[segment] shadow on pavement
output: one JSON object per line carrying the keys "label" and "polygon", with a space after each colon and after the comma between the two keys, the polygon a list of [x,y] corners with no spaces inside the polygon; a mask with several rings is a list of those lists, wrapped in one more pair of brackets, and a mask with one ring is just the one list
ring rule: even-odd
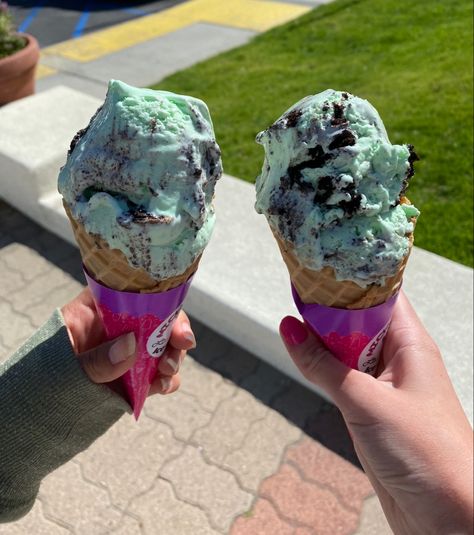
{"label": "shadow on pavement", "polygon": [[320,396],[283,374],[273,367],[201,323],[192,317],[192,324],[199,344],[191,354],[198,363],[215,371],[250,393],[266,405],[271,407],[300,428],[309,436],[347,460],[360,469],[360,466],[344,421],[338,409]]}
{"label": "shadow on pavement", "polygon": [[80,283],[85,284],[85,279],[82,272],[81,259],[78,249],[44,229],[9,205],[0,199],[0,255],[3,248],[15,243],[23,244],[33,250],[58,267],[69,274]]}
{"label": "shadow on pavement", "polygon": [[[335,406],[227,339],[192,317],[192,323],[198,342],[198,347],[192,353],[192,357],[200,364],[215,371],[250,393],[266,405],[271,407],[299,427],[308,435],[350,462],[360,468],[358,460],[341,414]],[[0,200],[0,255],[3,248],[16,242],[27,246],[70,275],[80,283],[85,284],[81,266],[81,258],[77,249],[39,226],[5,203]]]}

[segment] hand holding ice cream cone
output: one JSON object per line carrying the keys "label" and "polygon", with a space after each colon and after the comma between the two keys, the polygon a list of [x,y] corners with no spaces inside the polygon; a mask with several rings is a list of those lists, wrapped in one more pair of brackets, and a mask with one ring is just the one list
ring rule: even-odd
{"label": "hand holding ice cream cone", "polygon": [[473,533],[473,454],[472,428],[453,389],[439,349],[424,327],[405,295],[402,291],[394,309],[393,319],[384,344],[382,362],[377,379],[349,368],[338,361],[304,323],[291,316],[283,319],[280,325],[281,336],[294,363],[307,380],[318,386],[328,394],[341,412],[353,442],[358,457],[377,494],[394,533]]}
{"label": "hand holding ice cream cone", "polygon": [[417,158],[411,145],[392,145],[377,111],[366,101],[345,92],[327,90],[320,94],[304,98],[288,110],[271,126],[256,137],[265,149],[265,158],[261,174],[257,179],[257,211],[265,214],[289,272],[298,309],[323,339],[327,346],[349,365],[370,373],[375,371],[378,354],[391,317],[391,311],[402,282],[403,273],[412,247],[414,227],[419,212],[404,195],[413,172],[413,163]]}
{"label": "hand holding ice cream cone", "polygon": [[199,261],[210,238],[215,220],[213,201],[215,184],[222,174],[220,150],[215,140],[212,122],[206,105],[198,99],[167,92],[135,88],[118,81],[111,81],[104,104],[96,113],[86,128],[77,133],[72,142],[66,163],[59,175],[58,186],[80,250],[88,283],[92,291],[108,337],[114,338],[125,332],[134,332],[137,338],[137,363],[123,378],[127,395],[137,418],[159,367],[158,360],[162,356]]}
{"label": "hand holding ice cream cone", "polygon": [[[74,299],[65,305],[61,310],[71,343],[84,371],[91,381],[100,384],[106,384],[118,393],[123,394],[123,388],[119,378],[135,364],[136,358],[136,339],[133,333],[126,333],[113,340],[108,341],[90,290],[86,288]],[[169,394],[177,390],[180,384],[179,369],[187,351],[195,346],[195,338],[188,318],[182,310],[173,327],[170,338],[168,347],[159,364],[157,374],[150,388],[149,394]]]}

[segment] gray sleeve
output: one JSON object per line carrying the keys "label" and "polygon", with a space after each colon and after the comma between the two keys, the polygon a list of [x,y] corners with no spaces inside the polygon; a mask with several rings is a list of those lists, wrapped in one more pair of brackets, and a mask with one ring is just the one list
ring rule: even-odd
{"label": "gray sleeve", "polygon": [[42,479],[48,474],[89,446],[126,412],[130,412],[129,404],[105,386],[92,383],[83,371],[74,353],[60,312],[56,311],[48,321],[5,363],[0,366],[0,522],[14,521],[27,513],[33,505]]}

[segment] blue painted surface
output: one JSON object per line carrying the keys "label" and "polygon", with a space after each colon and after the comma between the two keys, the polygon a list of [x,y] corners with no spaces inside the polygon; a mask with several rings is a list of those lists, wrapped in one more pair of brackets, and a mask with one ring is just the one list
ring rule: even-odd
{"label": "blue painted surface", "polygon": [[90,11],[88,10],[84,10],[81,14],[81,15],[73,31],[72,37],[75,38],[79,37],[83,34],[84,30],[86,27],[88,20],[90,16]]}
{"label": "blue painted surface", "polygon": [[27,29],[31,24],[41,10],[44,4],[44,2],[39,2],[36,6],[32,8],[29,14],[18,27],[18,32],[25,32]]}
{"label": "blue painted surface", "polygon": [[[36,36],[42,46],[48,46],[57,42],[72,38],[77,38],[96,29],[102,29],[114,24],[119,24],[137,18],[147,16],[160,10],[161,1],[155,0],[145,5],[140,1],[133,2],[120,0],[63,0],[59,2],[55,0],[11,0],[11,6],[18,24],[17,29],[21,32],[28,31]],[[167,7],[180,3],[184,0],[174,0],[164,3]],[[60,15],[62,11],[70,11],[65,18]]]}

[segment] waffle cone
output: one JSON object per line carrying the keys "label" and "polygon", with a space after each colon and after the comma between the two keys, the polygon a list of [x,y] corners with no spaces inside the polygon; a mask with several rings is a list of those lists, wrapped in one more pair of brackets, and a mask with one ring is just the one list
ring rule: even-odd
{"label": "waffle cone", "polygon": [[[320,270],[311,270],[301,264],[294,253],[292,245],[285,241],[272,229],[284,260],[289,272],[291,280],[302,302],[306,304],[318,304],[331,307],[347,309],[366,309],[384,303],[400,289],[402,283],[403,275],[413,244],[414,237],[412,232],[409,236],[409,249],[399,266],[396,274],[386,279],[384,285],[372,284],[364,288],[349,280],[337,280],[334,270],[330,267],[326,267]],[[410,200],[402,196],[401,204],[410,204]],[[412,217],[411,222],[415,225],[417,219]]]}
{"label": "waffle cone", "polygon": [[167,291],[184,283],[196,272],[201,256],[194,261],[183,274],[163,280],[154,279],[144,268],[135,268],[130,265],[124,253],[117,249],[111,249],[106,242],[97,235],[89,234],[82,225],[74,219],[68,206],[64,203],[66,213],[71,223],[75,238],[80,250],[83,262],[89,274],[97,281],[110,288],[121,291],[145,293],[158,293]]}
{"label": "waffle cone", "polygon": [[[291,245],[284,241],[277,235],[275,235],[281,253],[289,272],[291,280],[302,302],[308,304],[315,303],[331,307],[347,309],[364,309],[384,303],[399,290],[402,282],[403,274],[409,254],[403,260],[399,267],[398,271],[394,276],[387,278],[383,286],[373,284],[363,288],[352,281],[345,280],[343,281],[337,280],[333,269],[329,266],[317,271],[306,268],[300,263],[294,254]],[[413,235],[410,235],[410,251],[413,241]]]}

